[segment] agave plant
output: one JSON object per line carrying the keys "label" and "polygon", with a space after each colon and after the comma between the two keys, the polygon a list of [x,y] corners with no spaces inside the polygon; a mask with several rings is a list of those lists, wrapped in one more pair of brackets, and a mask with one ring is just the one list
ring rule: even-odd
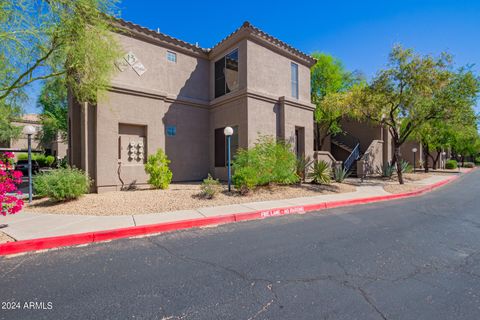
{"label": "agave plant", "polygon": [[322,184],[329,184],[331,181],[331,173],[332,173],[331,169],[330,164],[322,160],[321,161],[315,160],[317,161],[313,162],[312,169],[308,176],[311,178],[313,183]]}
{"label": "agave plant", "polygon": [[411,166],[407,161],[403,160],[401,160],[399,166],[400,164],[401,172],[403,173],[407,173],[412,171],[412,167]]}
{"label": "agave plant", "polygon": [[383,165],[379,167],[377,167],[377,172],[383,177],[391,178],[393,175],[395,171],[395,166],[390,163],[385,164],[387,165]]}
{"label": "agave plant", "polygon": [[308,171],[312,163],[313,162],[309,156],[305,157],[300,157],[297,159],[296,166],[296,172],[299,177],[301,182],[304,182],[308,173]]}
{"label": "agave plant", "polygon": [[344,180],[350,176],[350,172],[345,168],[340,167],[336,167],[333,172],[334,180],[339,183],[343,182]]}

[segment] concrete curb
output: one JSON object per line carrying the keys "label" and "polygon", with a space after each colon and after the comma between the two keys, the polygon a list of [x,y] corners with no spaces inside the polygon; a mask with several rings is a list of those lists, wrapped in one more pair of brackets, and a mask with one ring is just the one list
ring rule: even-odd
{"label": "concrete curb", "polygon": [[[302,214],[312,211],[316,211],[325,209],[377,202],[418,196],[433,190],[453,181],[460,176],[452,176],[452,177],[436,183],[414,191],[404,193],[345,200],[333,201],[301,206],[293,206],[263,210],[258,210],[250,212],[224,215],[220,216],[148,225],[76,234],[19,241],[0,244],[0,256],[15,254],[26,252],[78,245],[131,237],[145,235],[212,225],[216,225],[242,221],[261,219],[291,214]],[[464,173],[470,173],[473,169],[466,172]]]}

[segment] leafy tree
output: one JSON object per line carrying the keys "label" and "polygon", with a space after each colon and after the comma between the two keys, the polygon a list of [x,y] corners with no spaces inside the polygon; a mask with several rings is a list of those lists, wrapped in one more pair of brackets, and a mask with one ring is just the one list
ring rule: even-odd
{"label": "leafy tree", "polygon": [[[446,149],[457,147],[458,143],[457,141],[468,133],[470,134],[477,132],[477,118],[473,106],[454,110],[455,113],[444,119],[435,119],[427,122],[421,126],[413,133],[413,138],[422,143],[425,162],[424,166],[425,172],[429,172],[429,166],[428,159],[432,159],[432,167],[437,169],[437,165],[441,152]],[[469,145],[474,145],[474,142],[470,142]],[[435,157],[433,154],[434,150],[436,153]],[[466,143],[468,141],[462,141],[462,143]]]}
{"label": "leafy tree", "polygon": [[480,139],[479,134],[476,127],[466,127],[456,132],[456,134],[454,137],[452,145],[452,149],[454,153],[459,159],[462,163],[462,167],[464,164],[465,158],[469,156],[476,157],[480,152]]}
{"label": "leafy tree", "polygon": [[41,117],[42,125],[42,130],[41,137],[43,142],[47,143],[57,139],[60,135],[61,139],[66,139],[68,131],[68,112],[67,89],[64,75],[59,77],[53,78],[46,80],[42,89],[38,100],[38,104],[42,109]]}
{"label": "leafy tree", "polygon": [[22,128],[11,123],[21,116],[21,109],[18,107],[10,105],[0,101],[0,142],[8,142],[11,138],[16,138],[20,135]]}
{"label": "leafy tree", "polygon": [[[393,163],[401,163],[400,148],[409,137],[425,123],[438,119],[448,119],[462,110],[474,104],[479,90],[479,79],[469,69],[461,69],[457,72],[453,71],[452,59],[450,55],[444,54],[437,58],[418,55],[413,50],[395,46],[390,53],[388,67],[380,71],[368,84],[355,86],[352,90],[348,105],[358,118],[385,125],[388,129],[392,138],[394,150]],[[401,166],[397,165],[398,182],[404,184]]]}
{"label": "leafy tree", "polygon": [[344,97],[340,93],[346,92],[352,85],[361,81],[362,77],[357,73],[347,71],[341,61],[328,54],[320,53],[313,53],[312,55],[318,62],[311,68],[311,90],[312,102],[316,105],[315,114],[314,114],[316,126],[315,130],[316,150],[320,150],[328,136],[342,132],[340,122],[341,118],[348,114],[348,108],[338,107],[342,105],[341,101]]}
{"label": "leafy tree", "polygon": [[0,0],[0,64],[0,101],[11,99],[17,92],[29,84],[35,81],[64,76],[66,83],[76,98],[81,101],[94,102],[97,98],[97,93],[108,87],[110,78],[114,70],[113,62],[119,55],[119,46],[111,32],[113,29],[110,17],[116,14],[115,1],[103,0]]}

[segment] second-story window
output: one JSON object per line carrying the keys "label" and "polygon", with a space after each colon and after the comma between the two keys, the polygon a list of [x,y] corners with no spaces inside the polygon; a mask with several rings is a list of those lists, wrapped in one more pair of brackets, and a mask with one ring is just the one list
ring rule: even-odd
{"label": "second-story window", "polygon": [[167,60],[171,62],[176,63],[177,61],[177,57],[176,53],[171,51],[167,51]]}
{"label": "second-story window", "polygon": [[239,85],[238,72],[238,50],[236,49],[231,52],[222,58],[215,62],[215,98],[222,96],[228,93],[237,89]]}
{"label": "second-story window", "polygon": [[298,99],[299,95],[298,78],[298,65],[292,62],[291,65],[291,85],[292,97]]}

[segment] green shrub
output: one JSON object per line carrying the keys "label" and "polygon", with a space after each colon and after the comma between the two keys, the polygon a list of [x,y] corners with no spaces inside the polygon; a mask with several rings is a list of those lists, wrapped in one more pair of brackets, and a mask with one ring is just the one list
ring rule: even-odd
{"label": "green shrub", "polygon": [[313,164],[312,168],[312,172],[309,173],[309,177],[311,178],[313,183],[322,184],[329,184],[331,181],[331,177],[332,173],[331,169],[330,164],[325,161],[321,160],[321,161],[316,160]]}
{"label": "green shrub", "polygon": [[474,168],[475,166],[475,164],[471,162],[465,162],[463,165],[464,168]]}
{"label": "green shrub", "polygon": [[256,169],[252,166],[247,166],[243,167],[239,167],[235,169],[235,173],[232,178],[232,181],[236,189],[237,189],[243,194],[247,193],[258,185],[258,175]]}
{"label": "green shrub", "polygon": [[[51,167],[52,165],[55,161],[55,157],[51,156],[52,155],[46,156],[44,154],[32,153],[32,161],[37,161],[40,167]],[[28,153],[18,153],[17,155],[17,159],[20,160],[28,160]]]}
{"label": "green shrub", "polygon": [[201,195],[205,198],[210,199],[214,198],[217,193],[221,191],[221,185],[218,179],[213,179],[211,175],[209,173],[208,176],[205,180],[204,178],[202,185],[201,183]]}
{"label": "green shrub", "polygon": [[68,166],[68,161],[67,156],[66,156],[62,158],[57,161],[56,166],[58,168],[67,168]]}
{"label": "green shrub", "polygon": [[156,153],[147,157],[147,162],[145,165],[145,169],[146,173],[150,176],[148,181],[154,188],[167,189],[172,179],[172,173],[168,166],[170,162],[162,149],[158,149]]}
{"label": "green shrub", "polygon": [[345,168],[343,168],[339,166],[337,166],[333,171],[334,180],[339,183],[343,182],[344,180],[350,176],[350,172]]}
{"label": "green shrub", "polygon": [[53,165],[55,161],[55,157],[50,155],[45,157],[46,166],[51,167],[53,166],[51,165]]}
{"label": "green shrub", "polygon": [[63,168],[59,169],[55,169],[51,171],[38,174],[33,180],[33,183],[36,194],[44,197],[48,197],[53,200],[58,201],[63,201],[75,199],[88,192],[91,184],[91,180],[83,171],[73,168]]}
{"label": "green shrub", "polygon": [[[17,155],[17,159],[20,160],[28,160],[28,154],[26,153],[18,153]],[[32,154],[32,159],[33,161],[34,154]]]}
{"label": "green shrub", "polygon": [[32,159],[37,161],[38,165],[41,167],[47,167],[46,156],[42,154],[36,154]]}
{"label": "green shrub", "polygon": [[267,185],[272,183],[283,184],[290,184],[298,182],[299,177],[296,173],[297,162],[295,154],[291,150],[291,146],[285,142],[277,141],[272,137],[262,136],[257,142],[253,148],[247,150],[243,149],[239,150],[233,162],[233,171],[234,169],[233,182],[235,187],[241,191],[246,192],[257,186]]}
{"label": "green shrub", "polygon": [[447,159],[445,166],[446,169],[456,169],[458,168],[458,164],[456,160],[452,159],[448,160]]}

